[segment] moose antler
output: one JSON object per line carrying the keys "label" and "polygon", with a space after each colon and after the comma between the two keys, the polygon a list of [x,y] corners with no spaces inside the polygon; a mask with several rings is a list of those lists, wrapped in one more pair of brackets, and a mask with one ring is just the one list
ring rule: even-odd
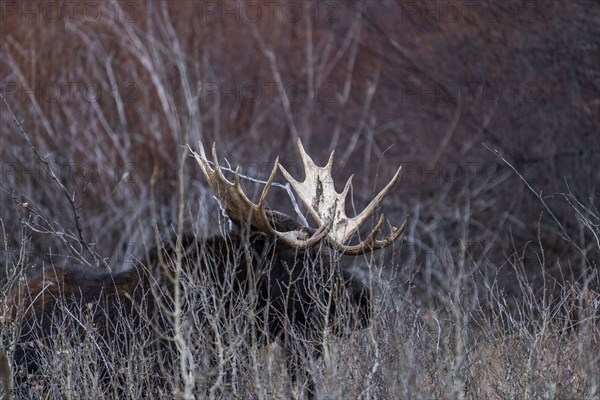
{"label": "moose antler", "polygon": [[325,167],[318,167],[305,151],[299,138],[297,144],[303,163],[305,172],[305,180],[300,182],[293,178],[283,166],[279,165],[280,169],[316,222],[321,226],[331,223],[332,228],[326,237],[328,244],[341,253],[353,255],[361,254],[386,247],[393,243],[405,229],[407,220],[400,228],[392,227],[389,235],[382,239],[376,239],[384,223],[384,214],[381,215],[376,225],[364,241],[356,245],[346,244],[372,214],[399,178],[401,170],[401,165],[392,179],[359,215],[349,219],[345,212],[345,203],[352,177],[350,177],[341,193],[336,192],[331,174],[332,170],[334,152],[333,150]]}
{"label": "moose antler", "polygon": [[311,247],[320,242],[328,234],[331,224],[323,223],[310,238],[305,230],[296,230],[285,232],[278,231],[270,224],[265,202],[277,170],[278,162],[277,158],[257,204],[253,203],[244,193],[240,184],[239,167],[236,168],[234,175],[234,182],[230,182],[223,174],[217,158],[216,147],[214,142],[212,148],[213,169],[208,161],[202,143],[199,143],[200,154],[193,153],[209,184],[223,204],[229,217],[233,220],[243,223],[249,223],[261,232],[277,237],[290,246],[301,249]]}

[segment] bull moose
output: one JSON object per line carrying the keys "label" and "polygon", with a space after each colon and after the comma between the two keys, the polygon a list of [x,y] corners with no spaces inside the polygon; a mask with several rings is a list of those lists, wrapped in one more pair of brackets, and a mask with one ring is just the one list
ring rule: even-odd
{"label": "bull moose", "polygon": [[[206,179],[237,229],[226,234],[200,240],[194,234],[183,234],[148,251],[131,269],[121,272],[100,272],[78,267],[51,267],[26,279],[10,292],[7,298],[8,310],[4,324],[19,325],[12,353],[16,386],[25,386],[24,381],[42,373],[39,363],[40,356],[57,344],[52,339],[59,335],[65,321],[75,320],[70,326],[76,331],[75,338],[82,338],[91,330],[96,331],[100,349],[110,349],[126,358],[131,336],[150,338],[151,348],[157,350],[157,378],[181,364],[181,334],[176,328],[184,318],[213,321],[206,329],[214,334],[201,337],[215,343],[219,341],[213,328],[221,322],[235,320],[240,301],[245,304],[244,312],[252,321],[249,328],[240,329],[247,340],[258,347],[277,340],[285,351],[290,380],[303,385],[306,398],[316,397],[316,389],[305,362],[306,358],[319,355],[326,330],[337,335],[369,325],[371,317],[371,294],[369,288],[340,264],[337,254],[360,255],[389,246],[403,233],[406,222],[383,238],[377,238],[385,220],[382,214],[369,235],[357,245],[348,243],[371,216],[398,179],[401,167],[391,180],[359,215],[349,219],[344,209],[351,177],[340,194],[335,190],[332,177],[333,151],[325,168],[316,165],[297,140],[306,178],[302,181],[296,180],[276,161],[257,203],[250,200],[241,188],[239,169],[231,181],[223,175],[213,143],[211,162],[207,157],[200,142],[199,154],[193,153]],[[319,227],[313,228],[301,224],[295,218],[267,207],[266,199],[278,169],[279,169]],[[104,376],[109,378],[118,372],[114,360],[102,359]],[[121,387],[121,394],[129,392]]]}

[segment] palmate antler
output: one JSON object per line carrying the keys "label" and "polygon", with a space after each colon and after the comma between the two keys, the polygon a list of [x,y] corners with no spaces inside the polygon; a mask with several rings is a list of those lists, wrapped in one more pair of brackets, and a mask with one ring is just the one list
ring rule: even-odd
{"label": "palmate antler", "polygon": [[240,184],[239,167],[235,169],[234,182],[230,182],[223,174],[217,158],[215,144],[212,147],[212,169],[206,155],[202,143],[199,143],[200,154],[193,153],[195,158],[200,166],[207,181],[218,197],[224,204],[227,214],[232,220],[243,223],[249,223],[261,232],[277,237],[282,241],[290,246],[301,249],[311,247],[323,240],[331,227],[331,224],[323,224],[316,230],[312,236],[308,237],[307,232],[303,230],[297,230],[286,232],[280,232],[274,229],[268,218],[265,202],[276,172],[278,164],[278,159],[276,159],[274,167],[267,181],[257,204],[253,203],[244,193]]}
{"label": "palmate antler", "polygon": [[[244,193],[240,185],[239,166],[235,171],[234,182],[229,181],[223,174],[219,165],[214,143],[212,149],[212,168],[201,143],[199,143],[200,154],[193,153],[209,184],[223,203],[230,218],[238,222],[249,223],[257,229],[266,234],[277,237],[290,246],[302,249],[313,246],[324,240],[331,247],[344,254],[354,255],[361,254],[386,247],[393,243],[405,229],[406,222],[399,228],[392,227],[389,235],[382,239],[376,239],[385,221],[382,213],[374,228],[364,241],[353,246],[347,243],[372,214],[399,178],[401,167],[386,186],[357,217],[349,218],[344,211],[345,203],[352,177],[347,182],[342,193],[336,193],[331,174],[334,151],[325,167],[318,167],[308,155],[298,138],[297,144],[303,161],[306,179],[300,182],[293,178],[284,167],[280,165],[277,158],[257,204],[253,203]],[[295,230],[287,232],[277,231],[269,221],[268,213],[273,214],[274,212],[266,209],[266,199],[278,167],[319,226],[310,238],[305,230]]]}
{"label": "palmate antler", "polygon": [[332,170],[334,152],[333,150],[325,167],[318,167],[305,151],[299,138],[297,144],[303,162],[305,173],[305,179],[301,183],[294,178],[279,164],[280,169],[316,222],[320,225],[331,223],[332,228],[326,237],[328,244],[340,252],[346,254],[354,255],[361,254],[386,247],[393,243],[402,233],[406,226],[406,220],[400,228],[392,227],[389,235],[382,239],[376,239],[384,223],[384,214],[381,215],[376,225],[364,241],[356,245],[347,245],[350,239],[374,212],[377,207],[397,181],[401,171],[401,165],[392,179],[359,215],[349,219],[345,212],[345,202],[351,183],[352,175],[348,180],[341,193],[336,192],[331,174]]}

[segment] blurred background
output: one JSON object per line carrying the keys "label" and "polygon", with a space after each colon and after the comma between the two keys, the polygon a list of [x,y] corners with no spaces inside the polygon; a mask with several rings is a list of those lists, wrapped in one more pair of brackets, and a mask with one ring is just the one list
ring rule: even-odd
{"label": "blurred background", "polygon": [[[414,304],[438,311],[448,295],[448,282],[465,259],[474,261],[459,291],[467,295],[491,284],[516,305],[523,296],[522,284],[543,296],[572,284],[598,288],[600,151],[600,7],[596,1],[283,1],[135,1],[1,2],[0,47],[0,205],[0,280],[18,267],[26,272],[44,265],[87,264],[95,268],[122,269],[142,254],[156,224],[163,233],[177,231],[180,197],[177,184],[181,164],[184,183],[185,226],[202,236],[218,233],[218,206],[187,149],[216,142],[218,154],[249,177],[266,180],[276,157],[297,177],[303,176],[294,141],[299,138],[318,164],[324,165],[331,150],[336,150],[334,176],[340,191],[349,175],[354,174],[348,213],[359,212],[403,164],[403,176],[380,207],[393,225],[409,217],[409,228],[402,241],[379,257],[380,274],[401,289],[413,288]],[[290,200],[284,190],[275,188],[269,200],[271,207],[291,212]],[[247,191],[257,193],[262,186],[246,182]],[[514,279],[517,264],[525,281]]]}

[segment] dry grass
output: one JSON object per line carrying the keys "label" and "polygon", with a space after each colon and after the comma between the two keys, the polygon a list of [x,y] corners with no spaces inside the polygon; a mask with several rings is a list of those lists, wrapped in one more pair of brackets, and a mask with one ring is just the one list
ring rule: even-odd
{"label": "dry grass", "polygon": [[[344,338],[328,336],[323,344],[325,357],[306,360],[316,381],[318,398],[327,399],[350,398],[362,399],[425,398],[597,398],[600,370],[600,295],[580,287],[564,287],[559,302],[537,302],[525,292],[520,311],[516,313],[492,287],[475,292],[465,286],[479,268],[467,261],[467,268],[475,272],[451,276],[445,302],[432,309],[418,309],[411,305],[419,294],[414,287],[404,288],[393,287],[394,281],[376,277],[384,272],[378,262],[363,260],[358,263],[368,275],[376,292],[373,322],[370,327]],[[143,393],[164,398],[185,398],[182,382],[175,371],[164,371],[160,387],[153,386],[154,362],[162,356],[138,333],[130,332],[125,354],[117,351],[114,344],[106,344],[90,324],[82,337],[73,324],[88,324],[89,314],[84,306],[80,315],[56,323],[60,330],[49,347],[38,343],[43,376],[30,379],[21,394],[28,398],[115,398],[117,387],[125,387],[129,398],[138,398]],[[251,399],[289,398],[298,395],[302,398],[302,389],[290,385],[280,347],[276,344],[266,347],[254,347],[244,339],[251,325],[248,319],[248,304],[242,301],[230,318],[220,322],[217,335],[192,312],[185,313],[181,330],[192,358],[191,380],[196,397]],[[216,307],[209,288],[201,289],[196,285],[187,291],[198,308]],[[4,348],[10,358],[15,327],[3,324]],[[108,386],[101,379],[101,365],[108,365],[116,372]],[[216,366],[209,359],[216,348],[224,361]],[[522,273],[515,269],[515,279],[524,279]],[[121,329],[131,330],[125,319]]]}

